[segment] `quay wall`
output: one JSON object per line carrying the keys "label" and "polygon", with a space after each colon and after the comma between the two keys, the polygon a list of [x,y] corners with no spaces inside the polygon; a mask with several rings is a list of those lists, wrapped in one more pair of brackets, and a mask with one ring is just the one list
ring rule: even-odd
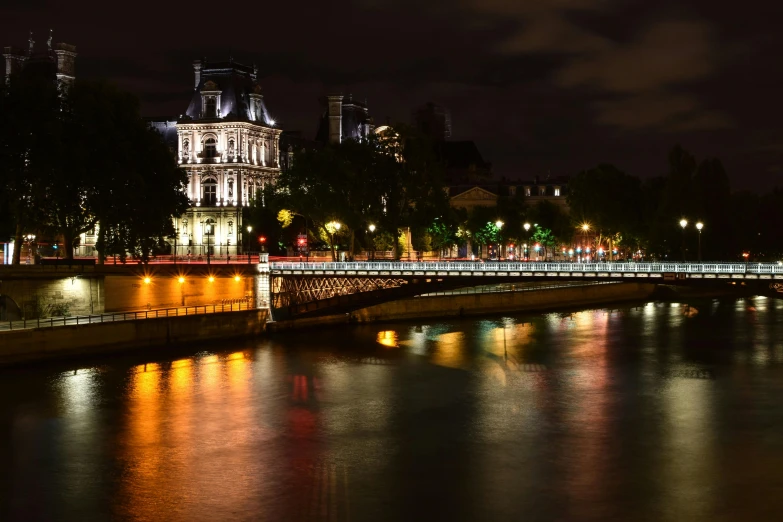
{"label": "quay wall", "polygon": [[267,328],[270,332],[354,322],[363,323],[388,321],[485,315],[520,312],[534,312],[608,304],[617,302],[646,300],[652,296],[656,285],[647,283],[620,283],[583,286],[570,286],[548,290],[418,297],[379,304],[347,314],[323,317],[288,320],[270,323]]}
{"label": "quay wall", "polygon": [[146,273],[136,267],[106,267],[100,270],[78,272],[64,270],[54,271],[7,269],[0,270],[0,297],[5,304],[0,311],[0,321],[26,319],[64,315],[71,316],[126,311],[218,304],[243,301],[252,307],[264,307],[268,298],[268,277],[257,272],[256,266],[186,266],[177,267],[153,267]]}
{"label": "quay wall", "polygon": [[109,353],[154,347],[164,347],[183,343],[213,340],[222,340],[260,335],[264,332],[268,314],[266,309],[241,311],[113,322],[8,331],[0,332],[0,365]]}

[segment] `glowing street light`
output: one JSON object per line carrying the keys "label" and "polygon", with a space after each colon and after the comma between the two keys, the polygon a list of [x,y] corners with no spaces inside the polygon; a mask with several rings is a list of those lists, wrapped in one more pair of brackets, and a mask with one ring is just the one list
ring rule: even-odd
{"label": "glowing street light", "polygon": [[682,240],[682,258],[684,262],[686,259],[686,253],[685,234],[685,230],[688,223],[688,221],[684,218],[679,221],[680,226],[681,226],[683,231]]}
{"label": "glowing street light", "polygon": [[499,229],[501,229],[503,227],[504,223],[503,221],[499,220],[495,222],[495,226]]}
{"label": "glowing street light", "polygon": [[585,232],[587,232],[590,230],[590,226],[588,223],[584,223],[581,225],[581,229]]}
{"label": "glowing street light", "polygon": [[185,278],[183,277],[179,277],[178,280],[179,283],[182,284],[185,282]]}
{"label": "glowing street light", "polygon": [[704,226],[702,222],[697,222],[696,225],[695,225],[698,231],[698,259],[700,263],[702,261],[701,244],[701,233]]}
{"label": "glowing street light", "polygon": [[330,234],[331,244],[332,249],[333,261],[336,261],[336,256],[334,248],[334,234],[340,230],[341,226],[340,222],[333,221],[329,221],[331,222],[326,223],[325,227]]}
{"label": "glowing street light", "polygon": [[374,233],[377,227],[373,224],[369,224],[368,228],[372,236],[371,239],[371,260],[374,261],[374,247],[375,249],[374,240]]}
{"label": "glowing street light", "polygon": [[150,284],[151,282],[151,278],[149,277],[145,277],[143,281],[144,281],[145,284]]}

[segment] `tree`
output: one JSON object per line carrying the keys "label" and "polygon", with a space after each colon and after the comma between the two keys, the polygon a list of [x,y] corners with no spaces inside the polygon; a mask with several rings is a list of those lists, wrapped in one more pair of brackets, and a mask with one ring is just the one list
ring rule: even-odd
{"label": "tree", "polygon": [[736,251],[736,246],[732,232],[733,227],[731,214],[727,210],[731,208],[731,190],[729,180],[721,161],[716,158],[707,158],[700,163],[693,179],[694,201],[693,209],[687,215],[694,224],[698,221],[702,221],[705,226],[702,232],[702,259],[729,259]]}
{"label": "tree", "polygon": [[45,221],[41,213],[46,208],[46,201],[52,194],[46,182],[55,178],[53,170],[58,168],[56,155],[52,149],[61,142],[62,132],[60,92],[44,71],[36,67],[25,67],[23,71],[10,77],[7,84],[0,87],[0,184],[3,188],[1,197],[4,210],[13,218],[15,247],[12,263],[18,265],[20,261],[22,238],[27,232],[41,234]]}
{"label": "tree", "polygon": [[[54,78],[32,67],[13,77],[0,94],[0,143],[0,181],[6,186],[4,207],[12,214],[16,224],[15,242],[19,246],[24,231],[48,232],[63,239],[65,257],[72,258],[75,243],[80,234],[100,223],[97,247],[101,261],[107,252],[124,254],[126,250],[146,260],[155,245],[172,232],[172,217],[183,213],[188,203],[184,193],[186,177],[176,166],[175,158],[158,133],[147,126],[138,111],[138,102],[134,97],[107,84],[79,81],[67,90],[58,90]],[[18,263],[21,249],[17,247],[14,262]]]}
{"label": "tree", "polygon": [[[281,173],[277,183],[275,194],[283,206],[306,217],[318,235],[326,234],[334,260],[336,255],[328,223],[341,222],[341,231],[349,234],[350,253],[354,252],[356,232],[364,230],[369,223],[375,224],[379,233],[387,232],[396,238],[402,228],[411,227],[425,230],[438,216],[442,216],[449,206],[441,182],[441,167],[434,159],[431,147],[419,136],[404,127],[383,136],[371,135],[361,141],[349,140],[317,150],[310,150],[297,153],[292,167]],[[396,241],[393,245],[395,258],[399,258],[400,249]]]}
{"label": "tree", "polygon": [[595,235],[599,245],[603,244],[604,239],[608,239],[610,256],[613,249],[613,238],[619,235],[632,235],[638,232],[641,217],[639,210],[641,199],[641,184],[639,179],[623,172],[612,164],[601,164],[594,168],[580,172],[569,181],[568,201],[571,208],[571,213],[575,220],[571,234],[579,225],[586,224]]}

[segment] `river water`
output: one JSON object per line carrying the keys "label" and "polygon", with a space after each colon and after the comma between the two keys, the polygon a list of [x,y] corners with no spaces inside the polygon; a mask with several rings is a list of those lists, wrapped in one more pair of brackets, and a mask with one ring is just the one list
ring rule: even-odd
{"label": "river water", "polygon": [[361,326],[304,332],[267,339],[156,352],[0,371],[0,520],[49,521],[313,521],[510,520],[758,521],[783,519],[783,301],[757,299],[641,304],[637,306],[551,314]]}

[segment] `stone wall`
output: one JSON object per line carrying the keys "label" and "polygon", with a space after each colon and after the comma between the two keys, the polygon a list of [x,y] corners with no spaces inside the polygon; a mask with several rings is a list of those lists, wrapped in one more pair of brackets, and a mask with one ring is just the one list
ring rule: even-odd
{"label": "stone wall", "polygon": [[267,331],[279,331],[331,325],[350,322],[372,322],[483,315],[503,313],[534,312],[590,306],[597,306],[626,301],[637,301],[649,299],[652,295],[656,285],[643,283],[619,283],[583,286],[571,286],[548,290],[420,297],[384,303],[363,309],[347,314],[273,322],[267,326]]}
{"label": "stone wall", "polygon": [[264,332],[267,315],[267,310],[248,310],[250,311],[231,312],[127,321],[0,332],[0,365],[107,353],[158,346],[163,346],[220,339],[227,339],[259,335]]}
{"label": "stone wall", "polygon": [[[35,274],[29,277],[0,277],[0,296],[7,296],[23,310],[27,319],[56,316],[64,309],[69,316],[96,314],[112,312],[243,302],[252,307],[265,307],[268,300],[268,276],[264,274],[215,275],[211,282],[208,274],[183,273],[183,282],[179,283],[179,275],[165,275],[151,276],[148,284],[142,276],[130,274],[89,274],[61,276],[56,274]],[[35,313],[35,308],[45,308],[40,315]]]}
{"label": "stone wall", "polygon": [[148,284],[142,277],[107,275],[104,281],[105,297],[105,311],[108,312],[145,309],[150,308],[166,308],[235,302],[245,302],[255,307],[256,286],[254,277],[241,277],[238,281],[231,277],[214,277],[212,282],[206,275],[184,275],[182,284],[177,276],[151,277]]}
{"label": "stone wall", "polygon": [[409,319],[477,315],[529,311],[542,311],[603,304],[615,302],[649,299],[655,289],[655,284],[637,283],[620,283],[583,286],[573,286],[547,290],[442,296],[408,299],[380,304],[351,313],[350,320],[356,322],[366,322]]}
{"label": "stone wall", "polygon": [[84,315],[101,313],[104,309],[104,295],[101,278],[90,276],[72,276],[42,278],[13,279],[5,278],[0,281],[0,295],[8,296],[23,310],[27,318],[35,318],[39,315],[46,317],[61,314],[57,313],[67,309],[67,315]]}

